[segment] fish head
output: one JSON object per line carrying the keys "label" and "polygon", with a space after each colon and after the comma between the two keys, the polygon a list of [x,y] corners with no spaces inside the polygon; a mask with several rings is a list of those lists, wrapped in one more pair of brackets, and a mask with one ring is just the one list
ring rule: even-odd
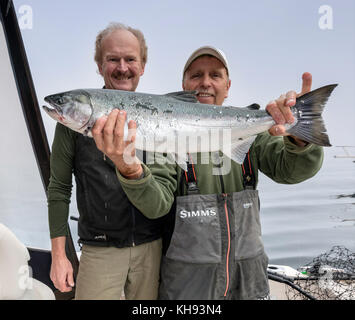
{"label": "fish head", "polygon": [[93,108],[89,94],[83,90],[74,90],[72,91],[55,94],[45,97],[44,100],[54,108],[50,108],[44,105],[43,108],[50,117],[73,130],[85,134],[89,129],[90,131],[89,125],[90,119],[93,113]]}

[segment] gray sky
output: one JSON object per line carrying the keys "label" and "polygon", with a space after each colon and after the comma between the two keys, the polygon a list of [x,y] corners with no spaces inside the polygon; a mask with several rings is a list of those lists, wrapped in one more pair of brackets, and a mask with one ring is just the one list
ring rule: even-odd
{"label": "gray sky", "polygon": [[[297,1],[273,0],[254,0],[246,1],[224,0],[217,1],[205,0],[182,1],[156,0],[145,1],[135,0],[127,1],[105,0],[100,1],[68,0],[57,1],[39,0],[14,0],[19,19],[23,19],[25,13],[20,13],[21,6],[28,5],[32,10],[32,29],[21,29],[24,40],[40,104],[44,104],[43,97],[56,92],[78,88],[101,87],[103,83],[93,59],[94,43],[97,33],[113,21],[121,22],[141,29],[145,35],[149,48],[148,62],[145,73],[138,87],[139,92],[164,93],[181,90],[181,71],[188,56],[199,46],[212,45],[221,48],[226,54],[230,63],[232,84],[229,97],[225,104],[243,106],[254,102],[265,106],[270,100],[289,90],[301,90],[301,74],[305,71],[313,73],[313,88],[333,83],[340,85],[332,95],[324,115],[332,145],[355,144],[355,107],[353,101],[355,85],[355,0],[330,1],[306,0]],[[54,124],[53,120],[43,114],[49,137],[51,143]],[[323,19],[328,12],[318,13],[321,5],[328,5],[332,10],[332,21]],[[320,21],[328,27],[333,29],[320,29]]]}

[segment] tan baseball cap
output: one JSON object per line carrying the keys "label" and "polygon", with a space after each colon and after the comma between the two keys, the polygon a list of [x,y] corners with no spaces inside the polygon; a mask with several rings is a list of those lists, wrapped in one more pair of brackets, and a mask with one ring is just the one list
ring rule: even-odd
{"label": "tan baseball cap", "polygon": [[201,56],[206,55],[210,55],[216,58],[222,62],[227,71],[228,76],[229,74],[229,67],[227,59],[223,51],[211,46],[203,46],[198,49],[191,54],[186,63],[183,70],[183,78],[184,76],[186,71],[194,60],[195,60]]}

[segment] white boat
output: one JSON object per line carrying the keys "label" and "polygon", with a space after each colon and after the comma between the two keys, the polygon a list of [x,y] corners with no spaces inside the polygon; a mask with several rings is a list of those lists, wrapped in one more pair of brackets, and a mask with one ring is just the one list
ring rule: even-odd
{"label": "white boat", "polygon": [[[50,151],[41,115],[27,58],[13,3],[11,0],[0,1],[0,59],[1,81],[1,94],[3,111],[8,108],[8,113],[2,112],[5,117],[11,116],[6,120],[10,123],[19,119],[19,114],[24,117],[32,150],[29,149],[34,155],[39,171],[45,195],[50,177],[49,164]],[[62,299],[72,298],[72,295],[60,294],[54,287],[49,276],[51,260],[51,252],[47,250],[34,248],[26,248],[17,238],[13,231],[4,225],[0,225],[0,277],[0,298],[25,299],[57,298]],[[71,237],[67,240],[68,244],[67,251],[77,273],[78,260]],[[5,143],[2,148],[6,148],[6,138],[16,135],[15,131],[1,137]],[[20,280],[19,285],[11,287],[9,283],[16,282]],[[49,288],[52,294],[46,293],[46,288]],[[16,131],[17,124],[11,124]],[[17,264],[20,270],[15,271]],[[1,151],[6,155],[6,149]],[[10,162],[16,162],[14,157]],[[3,178],[1,183],[7,183]],[[13,199],[14,206],[17,199]],[[32,275],[27,271],[31,269]],[[14,248],[9,253],[9,248]],[[4,167],[3,170],[11,170]],[[29,222],[24,221],[24,225]],[[21,198],[21,194],[17,197]],[[26,290],[31,287],[31,290]]]}

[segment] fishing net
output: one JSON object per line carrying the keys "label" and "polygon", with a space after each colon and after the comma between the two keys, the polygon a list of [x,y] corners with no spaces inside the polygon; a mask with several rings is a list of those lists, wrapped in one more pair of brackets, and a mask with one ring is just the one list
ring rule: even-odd
{"label": "fishing net", "polygon": [[[286,289],[286,295],[289,300],[305,300],[311,298],[309,297],[319,300],[355,300],[355,254],[344,247],[340,246],[335,246],[329,251],[318,256],[299,270],[304,276],[293,279],[293,284],[295,285],[296,289],[289,286]],[[309,294],[308,298],[304,293]]]}

